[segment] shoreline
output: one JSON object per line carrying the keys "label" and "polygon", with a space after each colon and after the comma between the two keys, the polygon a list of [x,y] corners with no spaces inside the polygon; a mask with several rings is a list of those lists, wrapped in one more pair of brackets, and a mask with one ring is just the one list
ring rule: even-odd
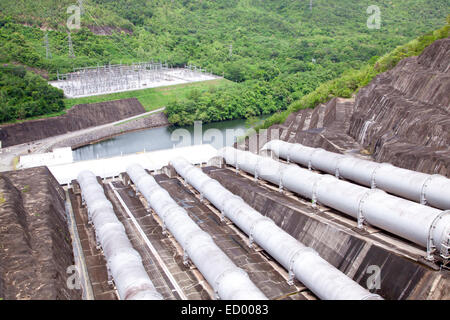
{"label": "shoreline", "polygon": [[89,141],[69,146],[72,150],[73,151],[74,151],[87,146],[96,144],[101,142],[106,141],[115,137],[134,132],[142,131],[146,130],[159,128],[164,127],[169,127],[173,124],[167,123],[169,124],[158,124],[154,126],[146,127],[131,129],[118,133],[112,134],[104,137]]}
{"label": "shoreline", "polygon": [[168,121],[162,109],[158,109],[149,113],[147,117],[140,117],[124,123],[117,122],[89,128],[77,131],[68,132],[64,134],[34,141],[6,147],[0,149],[0,172],[15,170],[18,160],[21,156],[33,154],[40,154],[50,152],[54,149],[69,147],[73,150],[78,149],[84,146],[109,139],[115,136],[135,131],[167,126],[171,125]]}
{"label": "shoreline", "polygon": [[48,146],[44,152],[49,152],[56,148],[70,147],[74,150],[103,141],[128,133],[144,130],[168,126],[172,125],[168,122],[167,118],[163,112],[158,112],[149,115],[143,118],[138,118],[134,120],[120,124],[112,125],[96,129],[95,127],[89,132],[64,139]]}

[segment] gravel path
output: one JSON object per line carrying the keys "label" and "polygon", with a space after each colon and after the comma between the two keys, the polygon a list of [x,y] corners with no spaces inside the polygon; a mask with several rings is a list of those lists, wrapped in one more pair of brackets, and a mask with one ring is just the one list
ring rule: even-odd
{"label": "gravel path", "polygon": [[115,122],[68,133],[32,142],[1,149],[0,154],[0,172],[14,170],[14,159],[19,156],[34,153],[43,153],[51,151],[55,148],[66,147],[77,147],[127,132],[144,129],[169,125],[167,118],[163,112],[165,108],[161,108],[156,110],[145,113]]}
{"label": "gravel path", "polygon": [[106,127],[107,128],[97,129],[87,133],[73,137],[70,137],[55,143],[50,146],[49,149],[68,147],[77,148],[90,143],[95,142],[128,132],[158,127],[169,125],[167,118],[163,113],[157,113],[149,116],[124,123]]}

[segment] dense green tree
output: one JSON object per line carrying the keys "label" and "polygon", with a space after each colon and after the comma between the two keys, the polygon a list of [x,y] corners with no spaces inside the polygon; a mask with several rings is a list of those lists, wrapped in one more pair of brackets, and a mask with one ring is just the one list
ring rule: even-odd
{"label": "dense green tree", "polygon": [[48,85],[46,81],[39,76],[26,71],[23,66],[16,66],[4,65],[0,67],[0,122],[4,122],[19,119],[21,119],[58,112],[64,109],[63,95],[62,91]]}
{"label": "dense green tree", "polygon": [[[50,81],[55,79],[57,71],[63,73],[70,72],[73,68],[120,62],[127,63],[153,59],[165,61],[174,66],[182,66],[191,62],[238,83],[238,85],[212,93],[200,92],[204,99],[173,102],[183,117],[169,112],[169,118],[179,125],[199,118],[214,121],[286,110],[292,102],[303,98],[324,82],[339,77],[347,70],[360,70],[373,56],[381,56],[420,35],[440,27],[448,12],[448,0],[427,1],[423,0],[377,0],[382,13],[382,26],[380,30],[367,29],[367,7],[375,3],[369,0],[314,0],[313,11],[309,10],[309,0],[299,0],[83,0],[85,12],[82,18],[82,29],[71,31],[76,58],[68,56],[66,21],[68,16],[66,9],[77,1],[69,0],[52,0],[30,1],[2,0],[0,4],[0,62],[14,62],[48,71]],[[101,26],[114,30],[110,36],[94,35],[89,29]],[[46,59],[43,38],[48,31],[53,59]],[[35,109],[43,102],[36,96],[36,100],[27,105],[27,110]],[[15,106],[21,110],[20,115],[31,113],[20,106]],[[352,91],[348,88],[342,91],[347,95]]]}

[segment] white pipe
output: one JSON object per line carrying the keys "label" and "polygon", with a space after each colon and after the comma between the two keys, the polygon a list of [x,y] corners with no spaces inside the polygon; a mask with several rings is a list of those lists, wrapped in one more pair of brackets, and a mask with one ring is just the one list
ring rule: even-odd
{"label": "white pipe", "polygon": [[109,184],[113,190],[115,195],[124,209],[130,219],[144,242],[151,252],[157,262],[163,270],[175,290],[179,295],[182,300],[188,300],[188,299],[181,288],[172,274],[169,270],[156,249],[152,244],[147,236],[141,227],[139,223],[128,208],[120,195],[114,187],[111,181]]}
{"label": "white pipe", "polygon": [[245,271],[237,267],[219,247],[215,243],[209,234],[205,232],[189,217],[188,213],[173,200],[167,191],[158,184],[153,177],[148,174],[140,165],[135,164],[128,167],[127,172],[130,178],[152,208],[162,220],[165,228],[167,228],[184,249],[184,259],[190,258],[221,299],[226,300],[266,300],[267,298],[256,286],[250,279]]}
{"label": "white pipe", "polygon": [[334,153],[318,148],[313,148],[297,144],[293,144],[278,140],[272,140],[265,145],[263,149],[269,150],[281,158],[286,159],[310,168],[314,168],[346,179],[351,180],[363,185],[384,190],[388,192],[422,204],[427,204],[431,206],[445,210],[450,209],[450,179],[440,175],[431,175],[401,168],[385,163],[381,164],[376,162],[360,159],[351,156]]}
{"label": "white pipe", "polygon": [[119,296],[123,300],[162,300],[163,298],[156,290],[144,268],[141,257],[138,252],[134,249],[127,236],[123,225],[118,219],[113,209],[111,202],[107,200],[102,187],[98,182],[96,177],[91,171],[84,171],[79,174],[77,179],[81,189],[83,198],[87,206],[89,219],[93,222],[95,229],[97,241],[101,246],[106,259],[109,273],[114,280]]}
{"label": "white pipe", "polygon": [[265,217],[245,203],[241,198],[234,195],[226,189],[217,181],[210,178],[199,169],[195,167],[183,158],[178,158],[169,162],[181,176],[196,189],[227,217],[232,221],[244,232],[249,235],[251,240],[258,244],[285,268],[289,271],[291,279],[295,276],[300,281],[320,298],[332,300],[350,299],[354,300],[365,299],[382,299],[378,295],[372,294],[320,257],[316,251],[305,246],[280,228],[270,219]]}
{"label": "white pipe", "polygon": [[450,244],[450,211],[443,211],[390,195],[378,189],[373,190],[338,179],[330,175],[323,175],[301,168],[296,165],[287,165],[266,157],[262,157],[251,153],[237,150],[233,148],[224,148],[219,153],[228,164],[260,177],[264,179],[310,199],[315,203],[318,202],[356,218],[361,228],[363,221],[427,248],[427,258],[432,259],[431,254],[434,248],[439,249],[443,258],[448,259],[448,248]]}

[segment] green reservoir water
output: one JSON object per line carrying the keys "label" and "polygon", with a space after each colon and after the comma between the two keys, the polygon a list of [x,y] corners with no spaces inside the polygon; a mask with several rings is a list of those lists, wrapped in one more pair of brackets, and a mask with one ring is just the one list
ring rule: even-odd
{"label": "green reservoir water", "polygon": [[[243,136],[248,129],[245,119],[233,120],[207,124],[199,126],[190,126],[181,128],[169,127],[163,127],[155,128],[123,134],[94,144],[82,147],[73,151],[75,161],[80,161],[113,157],[123,155],[132,154],[145,151],[147,152],[167,149],[191,145],[206,144],[212,144],[215,148],[219,149],[225,146],[229,146],[233,145],[237,137]],[[271,115],[265,115],[260,118],[261,121],[267,118]]]}

